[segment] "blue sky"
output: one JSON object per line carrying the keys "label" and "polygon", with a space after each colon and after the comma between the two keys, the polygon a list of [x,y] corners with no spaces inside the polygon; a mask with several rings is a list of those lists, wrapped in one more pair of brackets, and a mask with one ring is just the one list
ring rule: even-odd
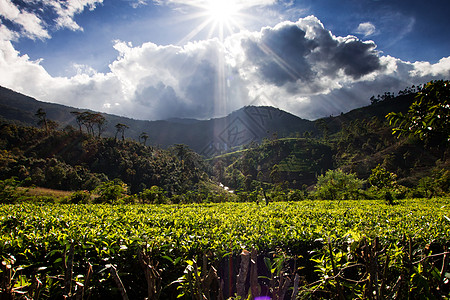
{"label": "blue sky", "polygon": [[368,104],[370,96],[399,90],[434,79],[450,79],[450,40],[448,36],[450,8],[450,1],[320,0],[291,1],[261,0],[85,0],[73,1],[51,0],[0,0],[0,85],[34,97],[40,100],[96,110],[135,118],[152,120],[179,117],[206,119],[225,115],[245,105],[272,105],[309,119],[335,114]]}

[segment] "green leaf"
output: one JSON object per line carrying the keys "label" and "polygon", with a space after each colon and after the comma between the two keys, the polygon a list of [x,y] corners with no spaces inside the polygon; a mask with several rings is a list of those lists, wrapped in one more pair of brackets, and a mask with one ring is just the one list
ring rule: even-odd
{"label": "green leaf", "polygon": [[168,260],[172,263],[175,264],[173,259],[168,256],[163,256],[161,257]]}

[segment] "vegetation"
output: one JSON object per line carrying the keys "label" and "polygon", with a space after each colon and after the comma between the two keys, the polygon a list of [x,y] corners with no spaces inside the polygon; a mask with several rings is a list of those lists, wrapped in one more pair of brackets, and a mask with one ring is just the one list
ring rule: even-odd
{"label": "vegetation", "polygon": [[[39,293],[40,298],[60,298],[64,295],[74,298],[83,293],[85,298],[120,297],[121,289],[113,278],[118,275],[129,298],[143,298],[153,292],[154,298],[173,299],[181,293],[187,299],[210,292],[208,300],[221,293],[227,298],[236,294],[245,296],[251,288],[254,296],[261,295],[276,296],[297,284],[295,292],[301,299],[336,298],[342,293],[351,298],[383,297],[404,298],[422,292],[437,298],[448,295],[448,253],[444,250],[450,243],[450,207],[448,198],[435,198],[431,200],[416,200],[400,201],[393,207],[378,201],[323,201],[279,202],[266,206],[253,203],[237,203],[178,205],[58,205],[38,204],[0,205],[0,251],[4,264],[0,278],[2,291],[18,296],[22,293],[30,297]],[[250,261],[246,272],[245,260],[254,256],[253,268]],[[246,280],[245,271],[251,279]]]}
{"label": "vegetation", "polygon": [[[296,134],[290,134],[295,137],[267,140],[261,145],[250,144],[246,149],[217,157],[211,160],[214,178],[235,190],[251,192],[263,187],[267,190],[281,185],[296,190],[308,190],[310,199],[317,195],[318,179],[323,178],[330,169],[341,173],[341,177],[352,176],[361,181],[356,191],[349,192],[343,197],[387,200],[409,196],[428,196],[449,193],[445,188],[432,187],[432,182],[446,181],[445,174],[450,167],[449,148],[446,140],[449,134],[445,132],[448,121],[447,100],[450,89],[449,81],[435,81],[420,87],[413,87],[399,92],[399,97],[390,92],[373,99],[371,106],[350,112],[337,117],[326,118],[316,121],[317,133],[307,132],[302,139]],[[399,127],[391,127],[395,118],[402,118],[404,128],[411,128],[405,120],[414,118],[414,110],[430,123],[423,130],[433,129],[434,133],[430,132],[427,139],[423,139],[418,135],[398,135]],[[438,193],[424,192],[427,185]],[[392,177],[390,182],[374,182],[378,180],[388,180],[382,176]],[[334,195],[321,195],[321,197],[334,198]],[[388,114],[389,109],[398,112]],[[444,176],[443,180],[436,180],[439,176]],[[441,100],[432,100],[439,96]]]}
{"label": "vegetation", "polygon": [[341,200],[346,199],[360,199],[359,191],[362,187],[363,181],[359,179],[353,174],[346,174],[341,169],[327,171],[325,175],[320,175],[316,184],[315,197],[319,199]]}
{"label": "vegetation", "polygon": [[[99,113],[72,112],[79,129],[70,126],[61,131],[42,108],[34,114],[39,127],[29,127],[6,122],[0,122],[0,294],[9,299],[98,299],[107,297],[147,299],[250,299],[266,295],[274,299],[410,299],[422,294],[426,299],[447,299],[450,292],[449,258],[450,234],[450,168],[448,134],[448,98],[450,87],[449,81],[436,81],[415,89],[405,90],[396,97],[391,93],[371,99],[372,106],[344,115],[317,120],[306,132],[271,133],[271,138],[235,148],[233,152],[206,159],[183,144],[175,144],[166,149],[146,145],[151,136],[142,130],[136,142],[125,137],[133,128],[120,122],[115,125],[115,134],[105,138],[107,119]],[[394,109],[385,121],[386,110],[397,106],[405,109]]]}
{"label": "vegetation", "polygon": [[439,80],[430,82],[423,87],[417,94],[414,101],[405,115],[401,113],[391,113],[387,116],[391,124],[394,124],[393,132],[398,135],[407,134],[417,136],[421,139],[435,144],[450,142],[450,81]]}
{"label": "vegetation", "polygon": [[[140,134],[140,143],[125,138],[125,130],[130,128],[122,123],[116,123],[116,138],[102,138],[101,133],[105,130],[106,120],[101,114],[89,112],[72,112],[79,127],[78,131],[70,127],[60,131],[47,128],[51,121],[43,109],[38,109],[36,114],[37,122],[44,128],[26,127],[8,123],[1,123],[0,181],[14,177],[23,185],[75,191],[86,190],[100,197],[91,197],[98,202],[116,202],[125,197],[127,203],[139,202],[138,196],[145,191],[149,194],[143,198],[146,203],[162,202],[166,203],[195,202],[219,202],[224,200],[245,201],[274,201],[322,198],[333,199],[349,198],[394,200],[409,197],[430,197],[448,194],[449,149],[445,143],[436,148],[413,135],[397,138],[391,134],[392,129],[386,121],[378,117],[378,107],[394,106],[397,99],[390,92],[373,103],[367,110],[373,110],[375,115],[354,119],[343,116],[319,120],[315,126],[320,130],[306,132],[302,138],[297,132],[288,138],[275,135],[259,144],[253,142],[238,151],[215,157],[207,161],[185,145],[177,144],[167,149],[145,145],[149,136],[145,131]],[[413,90],[403,91],[400,99],[412,99],[407,115],[401,112],[388,114],[388,119],[392,121],[396,118],[413,119],[412,112],[418,109],[429,110],[427,119],[439,128],[433,136],[441,136],[446,125],[446,99],[449,87],[446,81],[437,81],[420,88],[418,93]],[[113,181],[127,187],[114,200],[104,196],[101,187]],[[156,201],[150,191],[161,190]],[[224,188],[220,188],[220,183],[236,193],[231,194]],[[431,99],[438,96],[445,100],[435,102]],[[401,130],[394,126],[394,131]]]}
{"label": "vegetation", "polygon": [[48,137],[44,131],[31,127],[22,127],[7,123],[1,124],[0,143],[2,147],[0,154],[0,179],[6,179],[15,176],[21,181],[26,180],[31,184],[48,188],[70,190],[93,190],[103,182],[110,180],[119,179],[128,185],[131,193],[137,193],[155,185],[161,187],[171,195],[177,193],[184,193],[190,190],[195,190],[196,185],[203,180],[208,180],[205,174],[206,166],[194,152],[185,146],[175,146],[171,149],[165,150],[140,144],[131,140],[117,141],[111,138],[100,138],[75,131],[53,131]]}
{"label": "vegetation", "polygon": [[102,114],[98,113],[92,113],[88,111],[82,112],[76,111],[72,111],[71,114],[75,116],[77,124],[78,124],[80,133],[82,133],[82,127],[85,126],[87,134],[95,136],[95,128],[97,128],[97,135],[100,139],[101,134],[105,131],[107,123],[106,118]]}

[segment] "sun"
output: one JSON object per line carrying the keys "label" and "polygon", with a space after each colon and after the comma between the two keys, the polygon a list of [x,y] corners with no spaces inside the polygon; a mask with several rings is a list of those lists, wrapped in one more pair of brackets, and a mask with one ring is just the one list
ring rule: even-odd
{"label": "sun", "polygon": [[238,5],[235,1],[231,0],[209,0],[205,5],[205,12],[209,17],[212,22],[220,24],[228,24],[233,22],[240,9]]}
{"label": "sun", "polygon": [[243,12],[249,7],[241,0],[191,0],[184,3],[185,6],[194,8],[193,12],[189,13],[187,20],[202,20],[196,27],[181,40],[180,40],[179,44],[183,44],[196,36],[206,32],[206,38],[218,37],[220,40],[224,40],[226,36],[238,32],[243,29],[242,20],[247,19],[247,15]]}

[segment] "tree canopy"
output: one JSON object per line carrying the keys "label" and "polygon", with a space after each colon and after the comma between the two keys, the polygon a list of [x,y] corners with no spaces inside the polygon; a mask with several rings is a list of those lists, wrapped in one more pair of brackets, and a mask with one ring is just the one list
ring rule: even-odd
{"label": "tree canopy", "polygon": [[418,93],[406,114],[398,113],[390,113],[386,116],[393,128],[393,133],[400,136],[406,134],[416,136],[427,142],[438,143],[446,143],[450,142],[450,81],[446,80],[429,81]]}

